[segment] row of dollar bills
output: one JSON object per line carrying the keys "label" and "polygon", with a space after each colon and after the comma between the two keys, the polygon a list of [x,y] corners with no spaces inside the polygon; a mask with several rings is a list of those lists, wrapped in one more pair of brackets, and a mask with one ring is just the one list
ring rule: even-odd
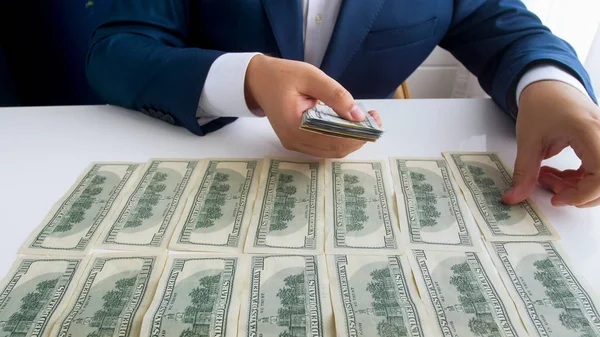
{"label": "row of dollar bills", "polygon": [[0,286],[0,336],[167,336],[188,337],[211,336],[427,336],[600,336],[599,302],[593,290],[576,271],[561,247],[557,233],[532,200],[511,207],[499,200],[511,183],[511,171],[494,153],[444,153],[444,158],[392,158],[388,161],[312,160],[285,158],[245,159],[154,159],[144,163],[92,163],[20,248],[19,257]]}

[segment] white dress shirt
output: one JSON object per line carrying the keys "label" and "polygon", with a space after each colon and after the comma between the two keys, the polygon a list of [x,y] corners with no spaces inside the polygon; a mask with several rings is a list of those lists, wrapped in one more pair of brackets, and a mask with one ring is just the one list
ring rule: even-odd
{"label": "white dress shirt", "polygon": [[[216,59],[209,70],[200,98],[196,115],[200,126],[220,117],[255,117],[260,115],[249,110],[246,104],[244,90],[246,69],[251,59],[260,53],[227,53]],[[320,67],[336,23],[342,0],[302,0],[304,23],[303,27],[304,45],[304,61],[315,66]],[[573,86],[588,95],[586,90],[582,83],[570,74],[555,66],[548,64],[542,64],[532,68],[522,76],[516,88],[516,98],[517,106],[522,92],[529,84],[544,80],[557,80]]]}

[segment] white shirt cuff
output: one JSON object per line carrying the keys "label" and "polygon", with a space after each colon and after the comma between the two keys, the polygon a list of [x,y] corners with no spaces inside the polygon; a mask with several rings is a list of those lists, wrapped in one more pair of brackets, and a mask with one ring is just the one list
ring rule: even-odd
{"label": "white shirt cuff", "polygon": [[542,64],[533,67],[524,74],[519,81],[516,90],[516,102],[518,108],[521,94],[526,87],[536,82],[547,80],[553,80],[563,82],[572,86],[579,90],[591,99],[584,86],[580,81],[570,74],[556,66],[547,64]]}
{"label": "white shirt cuff", "polygon": [[262,115],[259,113],[254,113],[248,109],[245,98],[245,77],[247,68],[251,59],[260,53],[226,53],[217,58],[210,67],[199,101],[196,116],[201,126],[219,117],[256,117]]}

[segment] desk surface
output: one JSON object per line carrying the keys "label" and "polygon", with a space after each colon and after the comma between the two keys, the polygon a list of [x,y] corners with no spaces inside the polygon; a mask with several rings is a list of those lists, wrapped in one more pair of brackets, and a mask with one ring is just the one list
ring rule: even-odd
{"label": "desk surface", "polygon": [[[56,201],[66,192],[84,168],[92,161],[145,161],[152,157],[177,158],[289,156],[302,156],[283,149],[266,119],[241,119],[221,130],[204,137],[198,137],[183,129],[169,125],[136,112],[110,106],[82,106],[74,107],[0,108],[0,175],[3,179],[0,195],[0,227],[6,230],[0,235],[0,277],[7,272],[20,245],[40,222]],[[419,157],[440,156],[441,151],[498,151],[507,162],[514,163],[516,152],[514,122],[487,99],[475,100],[383,100],[363,101],[366,107],[380,112],[387,133],[377,143],[369,144],[347,158],[362,159],[386,159],[391,156]],[[573,208],[555,208],[550,205],[550,193],[538,188],[532,196],[559,232],[563,245],[579,272],[583,274],[596,291],[600,291],[600,208],[580,210]],[[547,163],[562,169],[579,167],[579,161],[569,149]]]}

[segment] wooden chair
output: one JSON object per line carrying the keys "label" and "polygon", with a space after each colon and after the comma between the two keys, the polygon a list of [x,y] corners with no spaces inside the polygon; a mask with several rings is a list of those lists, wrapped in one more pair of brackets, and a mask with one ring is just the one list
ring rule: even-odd
{"label": "wooden chair", "polygon": [[394,99],[410,99],[411,97],[410,91],[408,85],[406,81],[400,85],[395,92],[394,97]]}

